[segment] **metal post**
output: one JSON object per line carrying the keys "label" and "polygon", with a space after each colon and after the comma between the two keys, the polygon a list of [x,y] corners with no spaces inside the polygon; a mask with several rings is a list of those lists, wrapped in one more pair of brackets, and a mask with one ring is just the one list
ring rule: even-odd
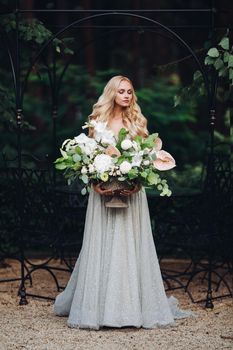
{"label": "metal post", "polygon": [[16,62],[15,60],[16,68],[16,113],[17,135],[17,145],[18,167],[18,208],[19,218],[20,226],[19,224],[20,246],[20,253],[21,275],[21,281],[20,286],[18,292],[20,299],[19,304],[24,305],[28,304],[26,297],[25,279],[24,268],[25,261],[24,252],[24,237],[22,224],[23,222],[23,213],[22,202],[23,198],[22,177],[22,162],[21,155],[22,151],[21,138],[22,111],[21,104],[21,93],[20,70],[20,51],[19,28],[19,14],[20,16],[19,7],[19,1],[17,1],[16,6],[15,12],[16,24]]}

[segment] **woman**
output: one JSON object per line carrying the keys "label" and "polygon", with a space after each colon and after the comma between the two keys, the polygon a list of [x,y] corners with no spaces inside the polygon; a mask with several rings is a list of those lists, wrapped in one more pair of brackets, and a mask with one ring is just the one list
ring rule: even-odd
{"label": "woman", "polygon": [[[192,311],[179,309],[177,299],[173,296],[167,298],[164,287],[152,234],[148,206],[145,189],[136,186],[131,190],[122,189],[121,194],[125,196],[129,205],[127,209],[106,208],[104,202],[106,197],[112,194],[112,190],[103,190],[100,185],[93,186],[89,195],[82,247],[69,281],[64,291],[57,296],[53,307],[55,315],[68,316],[67,323],[69,327],[89,328],[98,330],[103,326],[117,327],[130,326],[148,328],[175,324],[174,318],[181,318],[194,315]],[[128,78],[121,76],[115,76],[107,83],[102,94],[95,105],[89,119],[108,122],[108,126],[117,137],[119,131],[122,127],[127,128],[131,137],[138,135],[144,137],[148,135],[147,120],[142,114],[131,82]],[[88,136],[94,136],[91,128]]]}

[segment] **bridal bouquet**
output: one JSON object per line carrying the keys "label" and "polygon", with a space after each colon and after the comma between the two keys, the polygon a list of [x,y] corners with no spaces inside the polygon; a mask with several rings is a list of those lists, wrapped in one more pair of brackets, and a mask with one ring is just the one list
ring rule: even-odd
{"label": "bridal bouquet", "polygon": [[170,196],[171,192],[166,180],[160,177],[160,172],[171,169],[176,166],[174,158],[167,152],[162,149],[162,142],[157,133],[154,133],[145,138],[137,136],[133,139],[131,139],[128,131],[124,128],[120,130],[117,139],[114,135],[113,131],[107,127],[107,122],[98,122],[94,121],[86,122],[82,128],[84,129],[89,127],[94,128],[94,138],[90,138],[84,133],[82,133],[72,139],[68,139],[64,141],[60,149],[62,157],[56,159],[55,164],[56,169],[63,170],[65,176],[68,180],[68,184],[77,179],[81,180],[84,185],[81,192],[84,196],[90,189],[91,183],[109,183],[113,180],[130,184],[139,184],[146,187],[152,187],[159,191],[161,196]]}

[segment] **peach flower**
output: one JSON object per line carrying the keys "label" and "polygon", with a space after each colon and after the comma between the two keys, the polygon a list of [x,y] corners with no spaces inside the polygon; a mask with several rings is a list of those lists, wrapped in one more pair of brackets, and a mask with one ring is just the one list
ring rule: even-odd
{"label": "peach flower", "polygon": [[157,159],[153,162],[155,168],[159,170],[168,170],[173,168],[176,166],[175,159],[167,152],[163,150],[160,150],[156,152]]}
{"label": "peach flower", "polygon": [[155,147],[156,151],[157,151],[161,150],[162,146],[162,141],[158,136],[155,140]]}
{"label": "peach flower", "polygon": [[106,148],[105,153],[110,156],[115,155],[119,157],[121,155],[120,151],[114,146],[110,145]]}

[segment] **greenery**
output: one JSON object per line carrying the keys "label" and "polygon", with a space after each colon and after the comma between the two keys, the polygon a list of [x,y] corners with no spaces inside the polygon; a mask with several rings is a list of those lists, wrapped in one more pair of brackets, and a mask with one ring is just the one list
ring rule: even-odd
{"label": "greenery", "polygon": [[[74,38],[69,38],[55,39],[46,52],[34,66],[29,76],[23,102],[22,141],[22,151],[32,153],[40,157],[46,154],[53,155],[52,128],[52,98],[58,108],[57,129],[57,145],[61,143],[66,138],[73,137],[80,133],[81,127],[90,113],[93,105],[101,93],[106,82],[114,75],[123,73],[117,68],[96,70],[94,75],[89,73],[84,66],[75,63],[76,58]],[[169,177],[173,178],[174,186],[183,183],[183,189],[194,184],[199,184],[202,168],[203,155],[208,138],[207,116],[204,124],[200,115],[208,115],[202,107],[205,92],[201,74],[197,70],[191,85],[184,87],[178,73],[166,74],[152,74],[144,81],[143,86],[138,85],[136,89],[139,104],[143,113],[148,120],[149,133],[158,132],[167,150],[173,154],[177,164],[177,168],[169,173]],[[10,157],[16,154],[16,146],[15,98],[12,78],[9,73],[9,64],[5,59],[1,51],[2,65],[0,72],[0,114],[1,150],[7,153]],[[233,57],[232,48],[229,43],[229,36],[227,32],[215,48],[209,47],[205,61],[206,66],[215,69],[220,79],[217,96],[222,102],[232,100],[232,61]],[[41,47],[52,35],[52,31],[44,26],[42,22],[37,19],[26,19],[21,16],[20,21],[21,59],[21,83],[23,83],[27,70],[33,58]],[[13,41],[15,33],[15,14],[3,16],[0,26],[2,39],[6,40],[5,34],[9,40]],[[57,83],[62,75],[65,65],[71,60],[61,82],[59,89]],[[231,116],[231,109],[226,109],[225,114],[225,119],[228,124]],[[226,140],[226,135],[216,130],[217,139]],[[60,150],[57,146],[57,155]],[[190,185],[191,178],[194,182]]]}

